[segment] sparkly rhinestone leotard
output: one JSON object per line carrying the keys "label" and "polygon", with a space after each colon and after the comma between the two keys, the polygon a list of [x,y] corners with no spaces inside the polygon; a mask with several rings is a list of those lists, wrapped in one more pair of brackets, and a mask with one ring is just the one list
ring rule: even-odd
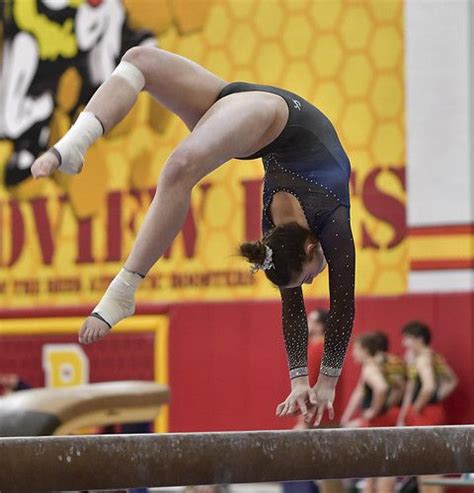
{"label": "sparkly rhinestone leotard", "polygon": [[[302,207],[311,230],[319,239],[329,267],[330,310],[325,335],[324,352],[320,372],[334,377],[340,374],[353,326],[354,308],[355,250],[351,229],[349,209],[350,205],[349,191],[350,163],[333,126],[326,116],[314,106],[296,94],[274,87],[234,81],[223,88],[218,99],[237,92],[260,91],[276,94],[285,100],[289,109],[288,121],[283,131],[272,143],[246,159],[262,158],[265,170],[263,200],[262,227],[264,234],[274,226],[270,212],[270,206],[273,196],[279,191],[285,191],[296,197]],[[281,289],[283,327],[291,377],[306,375],[307,359],[307,324],[302,287]]]}

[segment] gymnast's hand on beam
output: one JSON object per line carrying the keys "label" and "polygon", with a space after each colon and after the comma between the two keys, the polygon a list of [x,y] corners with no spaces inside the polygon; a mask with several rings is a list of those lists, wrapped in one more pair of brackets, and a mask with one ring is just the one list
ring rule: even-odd
{"label": "gymnast's hand on beam", "polygon": [[313,389],[316,399],[316,404],[313,415],[313,409],[308,419],[310,420],[314,419],[314,426],[319,426],[325,411],[327,408],[329,419],[333,421],[334,415],[333,403],[335,398],[335,390],[337,382],[337,378],[327,376],[323,374],[320,374],[317,382]]}
{"label": "gymnast's hand on beam", "polygon": [[90,316],[86,319],[81,328],[79,334],[79,342],[83,344],[89,344],[97,341],[103,338],[110,332],[111,328],[103,321],[95,317]]}
{"label": "gymnast's hand on beam", "polygon": [[316,405],[316,395],[309,385],[308,376],[304,376],[302,377],[298,377],[291,380],[291,385],[292,389],[290,394],[287,399],[278,405],[276,409],[276,415],[280,417],[290,415],[294,415],[299,412],[303,415],[306,422],[308,422],[311,415],[312,408]]}

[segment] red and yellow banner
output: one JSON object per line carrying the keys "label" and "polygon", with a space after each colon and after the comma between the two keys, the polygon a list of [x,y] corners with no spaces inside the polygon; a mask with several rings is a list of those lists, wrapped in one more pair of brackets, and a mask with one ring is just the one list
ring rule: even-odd
{"label": "red and yellow banner", "polygon": [[445,270],[468,269],[474,268],[474,225],[454,225],[436,226],[427,226],[409,229],[409,237],[410,267],[412,271],[422,271]]}

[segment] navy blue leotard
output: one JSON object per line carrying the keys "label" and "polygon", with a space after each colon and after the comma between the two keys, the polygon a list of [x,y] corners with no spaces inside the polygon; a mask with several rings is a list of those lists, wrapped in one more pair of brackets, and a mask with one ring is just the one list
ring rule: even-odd
{"label": "navy blue leotard", "polygon": [[[349,182],[351,170],[350,163],[333,126],[327,117],[313,105],[296,94],[276,87],[238,82],[226,85],[219,95],[218,99],[237,92],[260,91],[276,94],[285,100],[289,109],[288,121],[283,131],[272,143],[246,159],[262,158],[265,171],[263,197],[262,229],[264,234],[274,227],[270,212],[271,199],[279,191],[285,191],[296,197],[302,207],[311,230],[321,243],[329,267],[330,309],[326,331],[321,373],[335,377],[340,374],[353,326],[354,310],[355,251],[350,222],[350,207]],[[292,376],[304,374],[307,364],[307,324],[302,287],[281,289],[283,327],[290,369]]]}

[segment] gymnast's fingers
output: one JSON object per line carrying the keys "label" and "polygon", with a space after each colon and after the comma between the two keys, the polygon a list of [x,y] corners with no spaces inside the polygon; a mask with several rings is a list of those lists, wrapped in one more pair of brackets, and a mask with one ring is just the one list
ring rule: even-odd
{"label": "gymnast's fingers", "polygon": [[313,405],[317,405],[318,402],[316,393],[312,387],[308,392],[309,400],[309,402]]}
{"label": "gymnast's fingers", "polygon": [[305,401],[305,397],[301,396],[299,398],[298,396],[297,402],[300,410],[304,417],[306,418],[308,411],[307,406]]}
{"label": "gymnast's fingers", "polygon": [[302,415],[302,413],[300,409],[298,407],[295,411],[290,414],[291,416],[296,417]]}
{"label": "gymnast's fingers", "polygon": [[287,401],[285,401],[279,404],[278,405],[276,409],[276,416],[281,416],[282,411],[284,408],[285,402]]}
{"label": "gymnast's fingers", "polygon": [[288,405],[288,400],[285,400],[282,404],[282,406],[280,410],[279,414],[280,418],[281,416],[285,415]]}
{"label": "gymnast's fingers", "polygon": [[297,409],[297,402],[293,400],[288,407],[288,408],[285,414],[288,415],[292,415]]}
{"label": "gymnast's fingers", "polygon": [[334,410],[332,402],[329,402],[327,408],[328,406],[328,415],[330,420],[333,420],[334,418]]}
{"label": "gymnast's fingers", "polygon": [[320,425],[324,413],[325,407],[323,404],[319,405],[317,410],[316,417],[315,421],[314,426],[319,426],[319,423]]}
{"label": "gymnast's fingers", "polygon": [[295,398],[291,398],[288,404],[285,415],[291,415],[298,410],[299,407]]}
{"label": "gymnast's fingers", "polygon": [[308,412],[308,413],[305,419],[305,422],[310,424],[313,423],[315,417],[315,413],[316,413],[315,407],[312,407]]}

